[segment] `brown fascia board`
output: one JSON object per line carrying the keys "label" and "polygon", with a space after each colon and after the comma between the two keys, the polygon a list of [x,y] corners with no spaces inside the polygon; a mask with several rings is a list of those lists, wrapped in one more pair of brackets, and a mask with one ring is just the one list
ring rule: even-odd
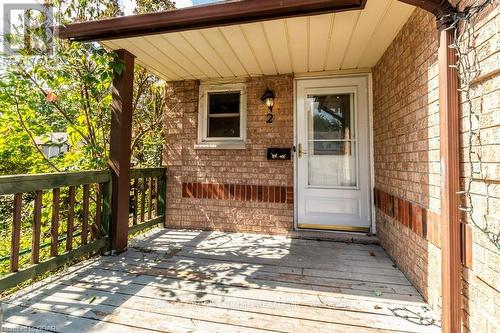
{"label": "brown fascia board", "polygon": [[77,23],[56,27],[55,34],[60,38],[75,41],[96,41],[130,37],[211,27],[253,22],[281,18],[363,9],[367,0],[233,0],[230,1],[155,13],[144,14]]}

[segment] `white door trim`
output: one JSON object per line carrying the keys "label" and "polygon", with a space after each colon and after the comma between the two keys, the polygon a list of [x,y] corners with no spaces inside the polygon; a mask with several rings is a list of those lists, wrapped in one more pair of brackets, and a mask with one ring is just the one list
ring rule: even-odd
{"label": "white door trim", "polygon": [[[370,205],[370,214],[371,218],[370,233],[375,234],[376,232],[376,223],[375,208],[373,199],[374,181],[374,160],[373,137],[373,77],[371,72],[368,71],[363,73],[330,75],[301,76],[297,76],[294,78],[293,91],[293,97],[294,101],[293,106],[293,133],[294,147],[297,147],[297,81],[306,80],[313,80],[329,78],[356,77],[366,77],[368,81],[368,132],[369,142],[368,146],[370,163],[370,175],[369,183],[370,193],[368,194]],[[299,230],[298,225],[298,211],[297,207],[298,203],[298,172],[296,154],[294,154],[293,172],[294,176],[294,230]],[[338,231],[320,230],[323,232],[340,232]]]}

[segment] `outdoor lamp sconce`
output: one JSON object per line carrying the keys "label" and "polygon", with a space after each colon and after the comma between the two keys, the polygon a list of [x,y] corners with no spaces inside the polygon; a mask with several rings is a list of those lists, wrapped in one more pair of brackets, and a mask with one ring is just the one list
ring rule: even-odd
{"label": "outdoor lamp sconce", "polygon": [[268,88],[267,88],[263,95],[261,97],[261,101],[266,103],[267,106],[269,110],[269,112],[267,115],[267,123],[272,123],[273,121],[273,117],[272,110],[274,105],[274,101],[275,95],[273,91]]}

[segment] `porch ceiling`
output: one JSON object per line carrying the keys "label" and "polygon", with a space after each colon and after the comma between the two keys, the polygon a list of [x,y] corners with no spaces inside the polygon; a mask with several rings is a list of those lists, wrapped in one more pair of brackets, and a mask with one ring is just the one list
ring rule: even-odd
{"label": "porch ceiling", "polygon": [[414,7],[395,0],[367,1],[364,9],[298,17],[268,20],[264,21],[148,35],[143,36],[103,40],[102,44],[111,49],[126,49],[137,57],[136,62],[167,81],[198,79],[242,77],[268,75],[361,69],[372,68],[377,62],[414,9]]}

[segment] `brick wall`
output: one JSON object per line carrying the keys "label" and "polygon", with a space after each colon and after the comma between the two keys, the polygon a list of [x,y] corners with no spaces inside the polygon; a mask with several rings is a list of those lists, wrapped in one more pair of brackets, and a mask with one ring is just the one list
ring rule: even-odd
{"label": "brick wall", "polygon": [[[166,223],[168,227],[214,230],[252,232],[279,234],[293,229],[293,161],[267,161],[266,151],[267,147],[293,147],[293,79],[290,75],[247,79],[247,148],[243,150],[202,150],[193,148],[197,142],[198,104],[198,93],[199,83],[195,81],[171,82],[167,83],[167,110],[164,124],[166,139],[164,159],[168,168],[167,218]],[[276,95],[273,124],[266,124],[267,107],[261,103],[260,97],[267,87],[273,89]]]}
{"label": "brick wall", "polygon": [[[383,246],[410,280],[436,310],[440,307],[440,275],[441,257],[438,229],[433,221],[421,229],[414,227],[414,223],[422,223],[423,211],[438,221],[440,204],[439,189],[439,134],[437,44],[434,18],[429,14],[417,9],[398,35],[374,69],[374,141],[377,232]],[[489,6],[473,20],[474,32],[471,41],[475,48],[480,72],[471,85],[473,101],[473,129],[480,132],[480,138],[473,139],[473,150],[481,156],[483,173],[476,175],[471,187],[474,219],[480,226],[474,225],[467,213],[462,213],[462,221],[466,221],[471,231],[471,266],[463,268],[463,332],[496,332],[500,324],[500,254],[496,243],[481,228],[487,227],[493,235],[498,234],[500,227],[500,172],[498,156],[500,156],[500,71],[500,16],[499,1],[495,0],[493,5]],[[461,104],[461,187],[465,188],[469,178],[471,165],[468,158],[469,114],[470,107],[465,103]],[[478,1],[462,1],[458,3],[459,10],[470,4],[478,5]],[[474,171],[481,170],[477,156],[473,155]],[[399,211],[401,201],[411,209]],[[411,215],[415,210],[422,213],[416,217]],[[464,199],[462,204],[470,207],[470,202]]]}
{"label": "brick wall", "polygon": [[[377,233],[384,248],[409,279],[436,310],[440,306],[440,258],[439,241],[440,237],[439,218],[440,199],[439,126],[437,43],[436,26],[434,16],[417,8],[373,70],[374,95],[374,132],[375,188],[379,194],[376,213]],[[387,209],[388,204],[396,208],[392,210]]]}
{"label": "brick wall", "polygon": [[[488,6],[473,20],[474,32],[470,40],[475,47],[475,56],[479,72],[470,86],[472,99],[473,121],[472,129],[479,135],[474,137],[472,146],[474,171],[475,175],[471,187],[474,220],[477,226],[473,223],[467,213],[463,213],[462,219],[467,222],[472,232],[472,261],[470,267],[463,267],[463,302],[464,332],[498,332],[500,325],[500,253],[497,239],[495,244],[484,231],[493,233],[489,236],[499,235],[500,229],[500,89],[500,1],[495,0],[492,5]],[[461,106],[461,165],[462,175],[461,182],[462,188],[466,188],[470,177],[469,148],[469,105],[464,102]],[[459,10],[471,4],[476,5],[484,1],[462,1],[458,4]],[[481,157],[482,163],[480,166],[476,152]],[[471,206],[465,199],[463,205]],[[460,99],[465,102],[465,95]]]}

